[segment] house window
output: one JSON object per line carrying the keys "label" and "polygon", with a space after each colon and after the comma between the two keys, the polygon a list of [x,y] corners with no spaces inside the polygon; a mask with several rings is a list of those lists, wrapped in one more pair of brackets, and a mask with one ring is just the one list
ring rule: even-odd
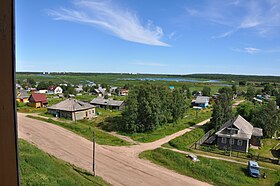
{"label": "house window", "polygon": [[226,144],[227,140],[226,138],[222,138],[221,142],[225,144]]}
{"label": "house window", "polygon": [[242,146],[243,141],[242,140],[238,140],[237,143],[238,146]]}
{"label": "house window", "polygon": [[234,139],[232,137],[229,142],[230,142],[231,145],[235,144],[234,143]]}

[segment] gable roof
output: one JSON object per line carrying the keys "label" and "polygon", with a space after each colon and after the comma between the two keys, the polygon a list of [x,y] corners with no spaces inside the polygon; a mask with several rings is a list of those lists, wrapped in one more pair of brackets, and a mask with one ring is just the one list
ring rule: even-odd
{"label": "gable roof", "polygon": [[17,95],[17,98],[24,99],[24,98],[28,98],[29,96],[26,90],[23,89],[19,91]]}
{"label": "gable roof", "polygon": [[125,102],[123,101],[114,100],[111,98],[107,99],[101,98],[95,98],[89,103],[97,105],[102,105],[107,106],[105,105],[114,106],[120,106]]}
{"label": "gable roof", "polygon": [[31,94],[29,98],[29,101],[32,102],[38,102],[47,103],[47,99],[45,94],[39,93],[34,93],[36,94]]}
{"label": "gable roof", "polygon": [[85,110],[94,108],[96,106],[91,105],[91,104],[74,99],[68,98],[70,99],[67,99],[56,104],[52,106],[48,107],[48,109],[58,110],[65,111],[69,111],[71,112]]}
{"label": "gable roof", "polygon": [[238,133],[236,134],[232,134],[231,136],[234,138],[246,139],[250,139],[252,135],[254,127],[246,120],[241,116],[239,115],[233,119],[228,121],[220,128],[218,132],[216,132],[216,135],[223,137],[229,137],[231,135],[224,130],[232,126],[231,125],[238,129]]}

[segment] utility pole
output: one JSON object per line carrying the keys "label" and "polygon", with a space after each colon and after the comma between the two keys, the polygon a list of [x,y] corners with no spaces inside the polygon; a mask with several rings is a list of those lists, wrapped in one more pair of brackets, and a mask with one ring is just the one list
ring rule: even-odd
{"label": "utility pole", "polygon": [[96,175],[96,163],[95,158],[96,144],[95,136],[95,132],[93,130],[93,165],[92,169],[93,167],[93,173],[95,177]]}

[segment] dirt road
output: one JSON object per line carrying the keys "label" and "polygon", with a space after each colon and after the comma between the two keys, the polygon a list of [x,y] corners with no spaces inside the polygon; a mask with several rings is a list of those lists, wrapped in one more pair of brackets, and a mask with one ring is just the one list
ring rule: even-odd
{"label": "dirt road", "polygon": [[[174,138],[175,138],[196,127],[195,125],[194,127],[183,130],[154,142],[136,145],[129,147],[114,147],[97,145],[97,152],[96,156],[97,162],[97,174],[113,185],[145,185],[149,186],[154,185],[158,186],[165,185],[171,186],[182,185],[195,185],[200,186],[209,184],[193,179],[193,178],[181,175],[175,172],[149,162],[138,158],[138,154],[143,151],[156,148]],[[18,113],[19,137],[24,139],[34,144],[46,152],[56,157],[89,171],[92,171],[92,142],[58,126],[48,123],[25,117],[25,114]],[[206,121],[199,124],[199,125],[203,125]]]}

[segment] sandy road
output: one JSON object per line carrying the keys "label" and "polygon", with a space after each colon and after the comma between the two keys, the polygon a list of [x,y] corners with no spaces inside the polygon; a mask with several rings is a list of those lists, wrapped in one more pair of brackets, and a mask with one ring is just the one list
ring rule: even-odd
{"label": "sandy road", "polygon": [[[113,185],[145,185],[149,186],[153,185],[157,186],[166,185],[170,186],[185,185],[195,185],[200,186],[209,184],[196,180],[190,177],[184,176],[160,166],[159,166],[137,157],[139,153],[145,150],[154,149],[174,138],[175,138],[196,127],[195,125],[194,127],[183,130],[154,142],[136,145],[129,147],[116,147],[97,145],[97,152],[96,156],[97,164],[97,174]],[[25,114],[18,113],[19,137],[24,139],[34,144],[41,149],[50,154],[56,157],[89,171],[92,171],[92,142],[58,126],[45,122],[25,117]],[[199,125],[203,125],[206,121],[199,124]]]}

